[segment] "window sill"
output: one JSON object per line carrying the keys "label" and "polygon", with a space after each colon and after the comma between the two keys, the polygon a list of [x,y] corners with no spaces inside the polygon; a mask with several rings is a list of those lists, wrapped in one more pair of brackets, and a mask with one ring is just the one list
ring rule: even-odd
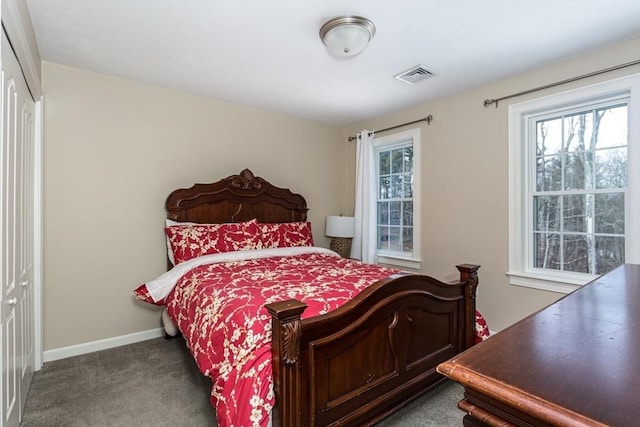
{"label": "window sill", "polygon": [[506,272],[509,277],[509,283],[513,285],[554,292],[566,294],[570,293],[578,289],[583,285],[597,278],[597,275],[583,274],[578,273],[574,274],[568,274],[565,276],[554,275],[546,273],[536,272]]}
{"label": "window sill", "polygon": [[380,264],[388,265],[393,267],[410,269],[413,270],[420,271],[421,265],[421,260],[419,259],[400,257],[387,254],[378,254],[377,257],[377,262]]}

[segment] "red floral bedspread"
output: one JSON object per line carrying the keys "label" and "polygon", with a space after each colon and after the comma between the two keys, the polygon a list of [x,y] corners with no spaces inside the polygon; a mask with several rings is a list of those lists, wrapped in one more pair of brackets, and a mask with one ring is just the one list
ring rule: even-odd
{"label": "red floral bedspread", "polygon": [[398,271],[380,266],[365,264],[324,253],[307,253],[302,255],[273,257],[198,266],[183,275],[166,299],[167,310],[183,334],[201,372],[213,379],[211,400],[216,409],[219,426],[266,426],[275,400],[272,386],[271,349],[271,319],[264,305],[284,299],[295,298],[309,305],[303,314],[303,318],[319,315],[335,309],[352,298],[368,285]]}

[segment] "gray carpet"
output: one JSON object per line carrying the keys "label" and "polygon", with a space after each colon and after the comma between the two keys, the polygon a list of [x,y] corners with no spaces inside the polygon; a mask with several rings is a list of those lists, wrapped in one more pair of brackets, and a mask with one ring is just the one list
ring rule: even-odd
{"label": "gray carpet", "polygon": [[[158,338],[126,346],[46,363],[40,371],[35,374],[28,397],[21,427],[27,427],[136,426],[216,426],[215,414],[209,400],[211,385],[210,380],[199,373],[182,338],[168,340]],[[462,395],[462,387],[449,381],[377,425],[382,426],[461,426],[463,414],[456,406]]]}

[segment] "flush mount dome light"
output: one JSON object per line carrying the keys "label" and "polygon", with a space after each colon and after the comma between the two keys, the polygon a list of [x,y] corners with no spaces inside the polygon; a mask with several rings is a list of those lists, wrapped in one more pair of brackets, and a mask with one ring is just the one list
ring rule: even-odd
{"label": "flush mount dome light", "polygon": [[372,21],[366,18],[358,16],[342,16],[327,21],[321,28],[319,34],[329,53],[335,56],[342,57],[349,57],[357,55],[364,49],[375,34],[376,28]]}

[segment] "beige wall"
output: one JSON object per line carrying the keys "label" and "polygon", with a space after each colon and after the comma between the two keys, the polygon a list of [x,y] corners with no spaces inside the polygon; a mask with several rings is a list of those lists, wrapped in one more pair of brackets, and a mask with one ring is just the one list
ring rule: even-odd
{"label": "beige wall", "polygon": [[164,272],[163,205],[167,194],[173,189],[234,174],[247,166],[257,174],[306,196],[317,242],[324,247],[329,243],[323,235],[325,214],[353,213],[354,144],[345,139],[362,128],[379,129],[433,114],[432,125],[422,124],[423,200],[422,239],[424,272],[443,279],[456,279],[455,264],[466,262],[482,264],[478,305],[493,330],[500,330],[563,295],[508,285],[508,194],[507,106],[511,103],[638,71],[638,66],[500,103],[498,107],[483,108],[483,99],[498,97],[637,59],[640,43],[638,39],[457,95],[424,104],[390,115],[338,129],[304,120],[145,85],[45,62],[42,69],[45,100],[44,241],[44,349],[48,350],[158,328],[160,312],[133,300],[132,289]]}
{"label": "beige wall", "polygon": [[316,241],[319,245],[329,246],[324,234],[324,216],[343,211],[345,204],[345,166],[342,161],[345,145],[339,130],[313,122],[135,83],[129,81],[45,62],[43,68],[44,110],[44,350],[50,350],[160,327],[159,312],[134,300],[132,292],[138,285],[161,274],[166,266],[163,232],[165,197],[175,188],[191,186],[194,182],[210,182],[239,172],[246,167],[277,185],[286,186],[306,196]]}
{"label": "beige wall", "polygon": [[[508,285],[508,264],[508,104],[624,75],[640,72],[640,67],[636,66],[541,92],[500,102],[498,108],[482,106],[486,98],[496,98],[636,60],[640,51],[640,38],[629,42],[604,49],[474,90],[431,102],[388,116],[355,124],[343,129],[343,138],[354,134],[361,129],[375,130],[414,120],[430,114],[435,118],[430,125],[422,124],[422,222],[423,272],[441,278],[456,279],[455,265],[461,263],[481,264],[478,305],[492,330],[500,330],[553,302],[563,295],[550,292]],[[347,152],[347,166],[348,214],[353,212],[353,201],[355,142]]]}

